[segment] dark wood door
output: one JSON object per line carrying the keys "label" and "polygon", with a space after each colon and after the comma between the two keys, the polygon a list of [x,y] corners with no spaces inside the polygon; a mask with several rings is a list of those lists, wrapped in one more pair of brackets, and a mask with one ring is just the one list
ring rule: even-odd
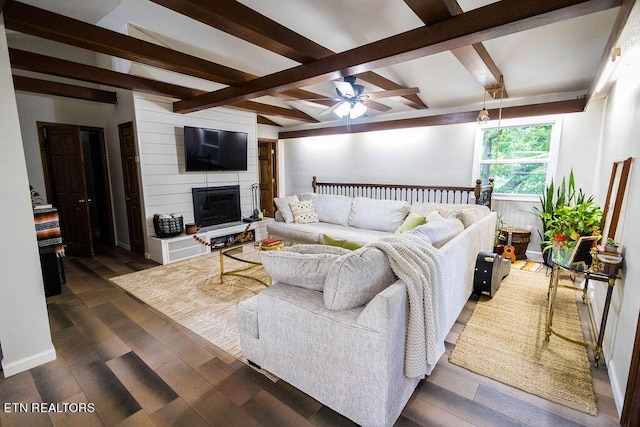
{"label": "dark wood door", "polygon": [[129,232],[130,250],[135,253],[144,254],[144,234],[143,227],[140,189],[138,175],[138,159],[134,135],[133,124],[130,122],[119,125],[119,134],[124,186],[127,217]]}
{"label": "dark wood door", "polygon": [[267,217],[273,217],[275,212],[274,198],[277,194],[277,141],[271,140],[258,140],[258,165],[259,179],[260,201],[260,210],[264,212]]}
{"label": "dark wood door", "polygon": [[85,178],[82,146],[79,126],[56,125],[46,127],[46,145],[49,173],[52,191],[51,198],[52,204],[58,209],[61,231],[66,250],[70,255],[87,256],[93,256],[93,248],[89,207]]}

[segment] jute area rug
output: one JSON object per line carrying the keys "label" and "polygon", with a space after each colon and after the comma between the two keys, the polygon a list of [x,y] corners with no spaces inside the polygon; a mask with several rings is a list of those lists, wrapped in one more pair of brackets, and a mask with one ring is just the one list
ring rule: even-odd
{"label": "jute area rug", "polygon": [[[236,320],[236,311],[238,303],[260,291],[264,286],[253,280],[234,276],[225,276],[223,284],[220,280],[220,271],[219,252],[209,254],[116,277],[109,279],[115,284],[161,313],[209,341],[226,352],[246,363],[246,359],[242,355],[239,343],[239,335]],[[230,259],[225,258],[225,271],[249,265]],[[249,273],[266,281],[270,278],[260,265]]]}
{"label": "jute area rug", "polygon": [[[545,342],[545,329],[547,310],[547,294],[549,279],[542,269],[538,272],[512,268],[509,275],[503,280],[493,299],[482,297],[478,302],[449,359],[453,363],[469,370],[546,399],[593,415],[597,413],[593,383],[587,351],[585,347],[568,342],[552,335],[549,342]],[[573,339],[584,340],[577,307],[576,292],[569,289],[559,287],[553,321],[554,329]]]}

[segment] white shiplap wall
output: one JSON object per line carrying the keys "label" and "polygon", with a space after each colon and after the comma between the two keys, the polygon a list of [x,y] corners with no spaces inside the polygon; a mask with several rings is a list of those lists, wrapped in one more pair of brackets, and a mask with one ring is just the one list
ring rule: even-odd
{"label": "white shiplap wall", "polygon": [[[144,206],[148,236],[154,236],[152,217],[156,213],[164,214],[175,213],[183,216],[185,223],[194,221],[192,188],[236,185],[240,185],[242,216],[250,216],[252,208],[251,184],[258,182],[257,163],[257,125],[255,113],[225,108],[216,108],[189,114],[172,113],[172,99],[144,94],[134,94],[137,138]],[[248,133],[248,154],[247,171],[237,172],[185,172],[183,126],[190,126],[244,132]]]}

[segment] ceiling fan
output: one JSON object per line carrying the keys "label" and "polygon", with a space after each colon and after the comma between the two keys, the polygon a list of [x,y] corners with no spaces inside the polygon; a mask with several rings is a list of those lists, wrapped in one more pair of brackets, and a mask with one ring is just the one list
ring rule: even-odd
{"label": "ceiling fan", "polygon": [[329,98],[309,99],[305,100],[331,106],[319,115],[324,115],[333,112],[340,118],[347,116],[352,120],[361,116],[370,108],[382,111],[388,111],[390,107],[370,100],[376,98],[381,98],[399,96],[404,96],[419,93],[419,88],[406,88],[374,92],[364,93],[364,86],[356,83],[356,76],[345,76],[342,81],[335,81],[333,82],[336,87],[337,98]]}

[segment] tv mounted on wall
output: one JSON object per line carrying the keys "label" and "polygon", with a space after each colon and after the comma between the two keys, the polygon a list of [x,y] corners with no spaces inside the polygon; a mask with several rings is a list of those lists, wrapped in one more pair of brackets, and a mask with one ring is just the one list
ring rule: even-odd
{"label": "tv mounted on wall", "polygon": [[184,133],[185,161],[185,171],[247,171],[247,141],[248,137],[247,133],[184,126]]}

